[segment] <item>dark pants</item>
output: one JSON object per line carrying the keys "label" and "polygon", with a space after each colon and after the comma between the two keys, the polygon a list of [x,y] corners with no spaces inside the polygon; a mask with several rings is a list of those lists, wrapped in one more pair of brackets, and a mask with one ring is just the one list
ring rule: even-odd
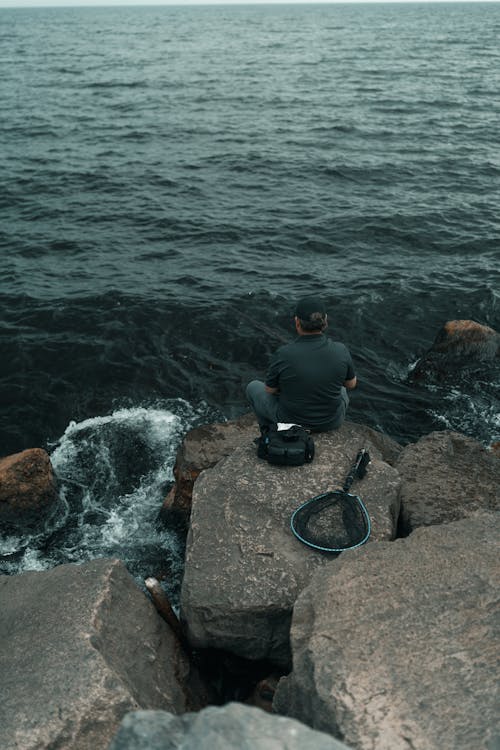
{"label": "dark pants", "polygon": [[278,396],[266,392],[264,382],[257,380],[253,380],[248,385],[246,389],[246,395],[256,415],[259,425],[262,427],[278,421]]}
{"label": "dark pants", "polygon": [[[259,425],[262,427],[278,421],[278,407],[279,401],[278,396],[268,393],[265,389],[265,385],[262,381],[254,380],[249,383],[246,389],[246,395],[256,415]],[[349,398],[345,387],[341,388],[341,402],[330,424],[325,429],[336,429],[340,427],[344,420],[349,402]]]}

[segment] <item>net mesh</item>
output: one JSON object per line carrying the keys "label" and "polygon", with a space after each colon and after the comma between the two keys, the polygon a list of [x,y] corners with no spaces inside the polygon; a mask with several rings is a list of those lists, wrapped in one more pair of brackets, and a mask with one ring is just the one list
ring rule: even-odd
{"label": "net mesh", "polygon": [[369,520],[361,500],[356,496],[341,490],[335,490],[313,498],[296,510],[292,517],[291,524],[293,532],[300,540],[309,545],[327,551],[340,551],[360,545],[365,541],[369,532]]}

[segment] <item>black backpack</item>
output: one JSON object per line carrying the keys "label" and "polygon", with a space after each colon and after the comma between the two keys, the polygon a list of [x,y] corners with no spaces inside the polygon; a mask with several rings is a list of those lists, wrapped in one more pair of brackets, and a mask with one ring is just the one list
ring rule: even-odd
{"label": "black backpack", "polygon": [[314,457],[314,442],[307,430],[303,426],[293,425],[287,429],[278,430],[277,424],[273,424],[268,427],[261,429],[261,436],[257,442],[257,457],[267,460],[270,464],[289,466],[298,466],[312,461]]}

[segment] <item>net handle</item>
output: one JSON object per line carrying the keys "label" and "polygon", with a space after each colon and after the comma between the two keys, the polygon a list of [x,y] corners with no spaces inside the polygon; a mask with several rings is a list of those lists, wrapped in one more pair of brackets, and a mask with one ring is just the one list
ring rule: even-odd
{"label": "net handle", "polygon": [[367,467],[370,461],[370,455],[366,449],[361,449],[358,453],[354,462],[347,476],[343,486],[343,492],[349,493],[351,486],[356,478],[362,479],[365,476]]}

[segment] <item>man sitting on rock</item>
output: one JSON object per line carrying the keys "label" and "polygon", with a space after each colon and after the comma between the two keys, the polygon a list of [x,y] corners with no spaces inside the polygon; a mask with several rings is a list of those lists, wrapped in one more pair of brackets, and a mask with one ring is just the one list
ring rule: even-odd
{"label": "man sitting on rock", "polygon": [[247,397],[256,415],[261,428],[276,422],[299,424],[313,431],[325,431],[339,428],[344,420],[349,401],[346,390],[355,388],[357,381],[350,353],[344,344],[328,339],[324,333],[328,325],[326,311],[321,300],[315,297],[308,297],[300,300],[295,307],[295,325],[298,336],[294,341],[279,348],[272,356],[265,383],[256,379],[248,384],[246,391]]}

